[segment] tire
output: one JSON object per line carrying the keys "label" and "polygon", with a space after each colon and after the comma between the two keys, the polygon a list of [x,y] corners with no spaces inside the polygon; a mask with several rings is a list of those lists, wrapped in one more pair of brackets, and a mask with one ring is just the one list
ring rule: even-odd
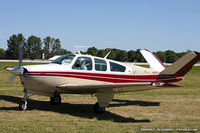
{"label": "tire", "polygon": [[100,107],[98,103],[98,102],[94,104],[93,109],[94,113],[99,114],[101,114],[105,112],[105,107]]}
{"label": "tire", "polygon": [[52,105],[56,105],[61,104],[61,96],[59,94],[55,94],[57,95],[54,95],[54,97],[50,97],[50,102]]}
{"label": "tire", "polygon": [[26,110],[27,108],[27,101],[25,101],[24,99],[20,101],[19,105],[19,109],[22,110]]}

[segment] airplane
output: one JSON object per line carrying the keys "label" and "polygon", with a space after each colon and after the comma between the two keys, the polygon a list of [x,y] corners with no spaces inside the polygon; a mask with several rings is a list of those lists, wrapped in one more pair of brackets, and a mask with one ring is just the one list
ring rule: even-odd
{"label": "airplane", "polygon": [[19,67],[15,68],[11,67],[5,67],[5,69],[12,73],[11,81],[18,75],[24,88],[24,96],[19,104],[19,110],[25,110],[28,108],[28,104],[27,100],[29,94],[41,95],[50,97],[50,104],[57,105],[61,103],[61,94],[91,94],[97,96],[97,101],[93,107],[93,112],[99,114],[105,112],[105,109],[113,99],[115,93],[127,92],[132,91],[143,91],[147,90],[158,89],[167,85],[171,83],[181,81],[183,77],[192,67],[196,62],[200,60],[200,53],[194,51],[188,53],[171,65],[166,67],[155,54],[145,49],[140,51],[146,60],[150,67],[150,68],[141,67],[129,62],[121,62],[112,60],[107,58],[109,53],[103,58],[98,57],[90,55],[79,54],[67,54],[60,57],[48,64],[35,65],[31,65],[21,66],[22,62],[22,56],[19,56]]}

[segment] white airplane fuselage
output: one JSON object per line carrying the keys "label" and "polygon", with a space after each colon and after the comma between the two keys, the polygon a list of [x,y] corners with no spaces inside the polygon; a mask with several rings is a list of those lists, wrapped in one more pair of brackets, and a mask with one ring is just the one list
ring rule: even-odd
{"label": "white airplane fuselage", "polygon": [[[38,92],[42,94],[51,95],[55,93],[97,93],[102,91],[106,91],[106,88],[100,88],[102,87],[96,88],[91,87],[85,88],[81,86],[96,85],[117,84],[136,84],[131,86],[116,87],[112,87],[115,92],[146,90],[154,88],[152,83],[166,83],[178,81],[183,79],[181,77],[169,76],[159,76],[159,72],[148,68],[139,67],[129,63],[124,63],[111,60],[92,56],[88,55],[81,55],[77,54],[73,59],[70,64],[58,64],[54,63],[38,65],[23,66],[28,72],[22,75],[21,74],[21,79],[22,83],[26,89]],[[82,57],[86,57],[92,59],[92,66],[91,70],[72,69],[74,64],[76,60]],[[95,70],[95,63],[94,59],[100,59],[106,61],[106,71],[101,71]],[[110,61],[125,67],[125,71],[121,72],[111,71],[109,63]],[[63,89],[59,88],[58,86],[63,84],[75,87],[66,87]],[[107,88],[110,89],[110,87]]]}

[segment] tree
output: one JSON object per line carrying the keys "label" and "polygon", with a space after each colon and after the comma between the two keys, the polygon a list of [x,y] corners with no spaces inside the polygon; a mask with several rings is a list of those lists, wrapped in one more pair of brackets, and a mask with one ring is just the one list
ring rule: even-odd
{"label": "tree", "polygon": [[20,33],[18,35],[14,34],[11,36],[10,37],[8,41],[7,39],[7,43],[8,49],[7,47],[6,53],[7,57],[11,59],[18,59],[18,55],[19,57],[18,52],[19,52],[18,50],[19,44],[23,44],[22,48],[23,46],[24,48],[25,43],[25,39],[23,35]]}
{"label": "tree", "polygon": [[135,54],[136,60],[134,61],[139,62],[144,62],[145,60],[141,53],[140,54],[140,49],[137,49],[135,52]]}
{"label": "tree", "polygon": [[2,58],[6,58],[6,51],[2,48],[0,48],[0,56],[1,60]]}
{"label": "tree", "polygon": [[51,56],[57,55],[61,53],[61,47],[60,40],[59,39],[55,39],[52,44]]}
{"label": "tree", "polygon": [[187,51],[187,52],[176,53],[176,54],[178,57],[179,58],[180,58],[189,52],[191,51]]}
{"label": "tree", "polygon": [[98,51],[95,47],[91,47],[87,49],[86,53],[90,55],[96,56],[98,52]]}
{"label": "tree", "polygon": [[104,50],[102,49],[101,49],[97,51],[97,56],[102,57],[104,57],[106,54]]}
{"label": "tree", "polygon": [[126,51],[124,50],[117,50],[117,53],[116,60],[123,62],[128,60],[128,56]]}
{"label": "tree", "polygon": [[45,58],[49,58],[55,55],[61,54],[63,51],[61,48],[61,44],[59,39],[55,39],[50,37],[51,36],[48,36],[42,40],[44,40],[44,46],[43,50],[45,55]]}
{"label": "tree", "polygon": [[111,59],[115,60],[117,55],[116,49],[110,49],[111,53],[109,54],[108,58]]}
{"label": "tree", "polygon": [[41,44],[42,46],[41,40],[40,38],[32,35],[33,36],[30,36],[27,40],[27,42],[25,46],[25,50],[27,54],[27,57],[31,59],[41,58],[41,53],[42,55],[41,50]]}
{"label": "tree", "polygon": [[178,58],[177,54],[173,51],[169,50],[167,50],[166,52],[165,50],[166,57],[166,61],[167,63],[171,63],[175,62]]}
{"label": "tree", "polygon": [[60,53],[58,54],[63,55],[71,53],[71,51],[67,51],[66,49],[61,48]]}
{"label": "tree", "polygon": [[54,38],[52,38],[49,36],[48,36],[42,40],[44,40],[44,46],[45,44],[44,49],[45,58],[49,58],[51,56],[50,53],[51,55],[51,50],[53,46]]}
{"label": "tree", "polygon": [[163,62],[165,62],[165,56],[163,51],[158,51],[154,53],[156,54],[155,55]]}
{"label": "tree", "polygon": [[132,50],[131,50],[127,52],[128,58],[128,62],[134,62],[136,59],[136,52]]}
{"label": "tree", "polygon": [[[140,49],[135,50],[137,51],[132,50],[128,51],[128,52],[124,50],[108,48],[104,49],[98,49],[94,47],[89,47],[91,48],[88,48],[87,52],[80,52],[83,54],[87,54],[95,56],[104,57],[105,57],[106,54],[111,51],[111,52],[108,57],[110,59],[111,59],[124,62],[124,61],[133,62],[146,62],[145,58],[144,58],[140,52]],[[178,59],[180,58],[187,53],[190,52],[189,50],[186,52],[177,53],[171,50],[166,50],[168,51],[160,51],[154,52],[157,57],[163,62],[173,63],[174,62]]]}
{"label": "tree", "polygon": [[6,52],[5,51],[3,48],[0,48],[0,55],[5,55]]}

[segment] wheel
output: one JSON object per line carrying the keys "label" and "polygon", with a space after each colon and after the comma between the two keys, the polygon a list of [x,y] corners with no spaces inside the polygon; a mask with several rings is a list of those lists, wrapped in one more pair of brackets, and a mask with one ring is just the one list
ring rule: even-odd
{"label": "wheel", "polygon": [[54,95],[54,97],[50,97],[50,103],[54,105],[57,105],[61,103],[61,96],[59,94],[55,94],[57,95]]}
{"label": "wheel", "polygon": [[94,113],[99,114],[106,112],[105,111],[105,107],[100,107],[98,103],[98,102],[94,104],[93,109]]}
{"label": "wheel", "polygon": [[22,99],[19,104],[19,109],[22,110],[26,110],[27,108],[27,101],[23,99]]}

